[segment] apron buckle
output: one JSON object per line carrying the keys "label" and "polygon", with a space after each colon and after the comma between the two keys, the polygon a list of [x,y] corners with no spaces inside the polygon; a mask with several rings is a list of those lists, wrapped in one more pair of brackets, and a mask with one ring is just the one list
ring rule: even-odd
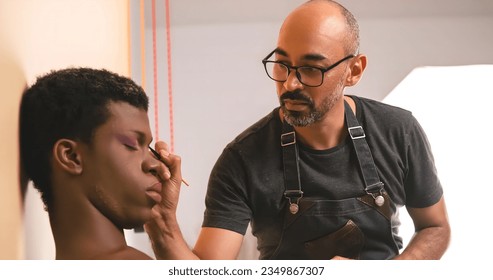
{"label": "apron buckle", "polygon": [[381,195],[379,195],[375,197],[374,196],[375,204],[380,207],[381,206],[385,203],[385,200],[383,196]]}
{"label": "apron buckle", "polygon": [[[372,185],[366,187],[366,192],[372,196],[376,205],[380,207],[385,204],[385,199],[383,196],[384,188],[384,184],[381,182],[379,182]],[[376,192],[370,190],[375,190],[378,189]]]}
{"label": "apron buckle", "polygon": [[373,197],[373,198],[376,205],[380,207],[385,204],[385,199],[383,195],[383,191],[381,188],[378,193],[367,192]]}
{"label": "apron buckle", "polygon": [[299,211],[299,207],[297,203],[291,203],[290,201],[289,211],[292,212],[290,213],[294,215],[295,214]]}
{"label": "apron buckle", "polygon": [[[303,192],[300,190],[288,190],[287,192],[286,190],[284,194],[287,199],[288,199],[289,205],[289,209],[290,213],[294,215],[295,214],[299,211],[299,202],[300,200],[303,196]],[[295,200],[295,202],[292,201]]]}

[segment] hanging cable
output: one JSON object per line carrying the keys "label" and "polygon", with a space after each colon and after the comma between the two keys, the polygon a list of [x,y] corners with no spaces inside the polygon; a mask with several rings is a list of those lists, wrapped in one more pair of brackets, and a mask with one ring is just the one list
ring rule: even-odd
{"label": "hanging cable", "polygon": [[145,5],[144,0],[140,0],[140,52],[141,74],[141,86],[146,92],[146,65],[145,58],[146,60],[146,55],[145,48],[146,50],[145,41]]}
{"label": "hanging cable", "polygon": [[156,38],[157,36],[156,31],[157,33],[156,22],[156,1],[152,0],[152,38],[153,60],[153,74],[154,96],[154,113],[155,131],[154,135],[157,142],[159,139],[159,108],[158,103],[159,105],[158,92],[158,78],[157,72],[158,74],[157,63],[157,43],[156,45],[157,40]]}
{"label": "hanging cable", "polygon": [[166,18],[166,31],[167,53],[168,79],[168,92],[169,108],[170,142],[170,152],[173,153],[174,151],[174,128],[173,105],[172,82],[172,72],[171,49],[171,35],[170,12],[170,0],[165,0]]}

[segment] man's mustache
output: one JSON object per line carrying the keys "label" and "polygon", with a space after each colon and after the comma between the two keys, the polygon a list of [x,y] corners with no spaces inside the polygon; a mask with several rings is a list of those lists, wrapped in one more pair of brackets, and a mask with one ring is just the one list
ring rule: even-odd
{"label": "man's mustache", "polygon": [[301,91],[302,90],[298,90],[294,91],[288,91],[284,93],[280,96],[280,100],[281,104],[284,104],[284,100],[288,99],[293,100],[298,100],[303,101],[307,103],[312,104],[313,103],[312,99],[308,96],[304,95]]}

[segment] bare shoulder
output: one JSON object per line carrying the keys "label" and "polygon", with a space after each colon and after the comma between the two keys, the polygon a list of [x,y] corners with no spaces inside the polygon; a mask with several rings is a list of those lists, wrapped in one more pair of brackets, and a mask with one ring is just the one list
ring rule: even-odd
{"label": "bare shoulder", "polygon": [[117,251],[103,255],[102,255],[97,259],[114,260],[152,260],[153,258],[141,251],[129,246],[127,246]]}

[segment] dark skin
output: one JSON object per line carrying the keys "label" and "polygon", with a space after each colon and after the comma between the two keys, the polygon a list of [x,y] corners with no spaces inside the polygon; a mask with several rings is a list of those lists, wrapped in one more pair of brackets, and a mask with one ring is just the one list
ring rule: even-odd
{"label": "dark skin", "polygon": [[153,141],[146,111],[122,102],[108,104],[111,115],[107,122],[97,128],[91,144],[67,139],[59,139],[53,147],[52,172],[53,205],[49,207],[50,221],[55,241],[57,259],[151,259],[151,257],[138,250],[127,245],[124,234],[124,229],[140,226],[152,218],[152,209],[161,199],[161,190],[170,178],[169,169],[151,154],[147,146]]}

